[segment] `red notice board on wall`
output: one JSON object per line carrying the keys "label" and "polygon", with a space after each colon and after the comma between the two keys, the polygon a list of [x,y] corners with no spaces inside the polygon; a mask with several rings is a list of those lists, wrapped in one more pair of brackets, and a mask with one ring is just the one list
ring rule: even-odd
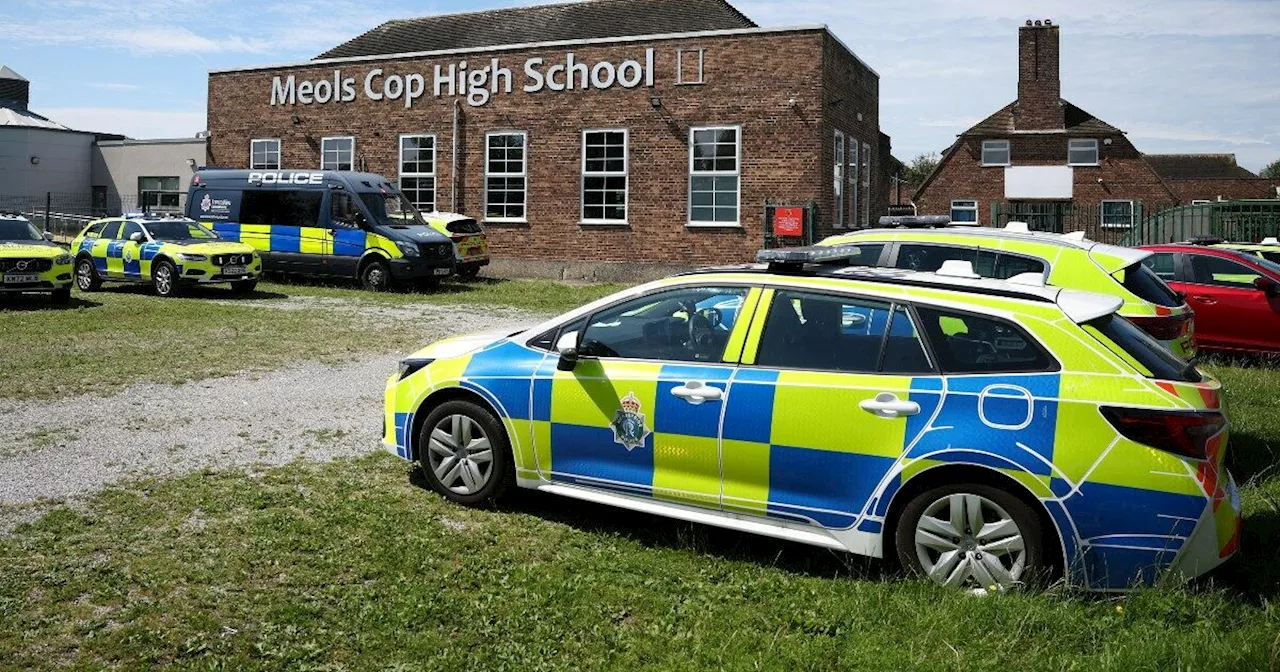
{"label": "red notice board on wall", "polygon": [[774,235],[782,237],[803,237],[804,207],[780,207],[775,210],[774,221]]}

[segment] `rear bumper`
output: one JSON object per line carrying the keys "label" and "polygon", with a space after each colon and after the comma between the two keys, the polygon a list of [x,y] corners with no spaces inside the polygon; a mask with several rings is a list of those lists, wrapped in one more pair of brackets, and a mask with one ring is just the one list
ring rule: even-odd
{"label": "rear bumper", "polygon": [[1166,573],[1166,581],[1177,582],[1191,580],[1208,572],[1224,563],[1238,551],[1242,526],[1241,505],[1239,492],[1233,477],[1228,473],[1226,483],[1219,496],[1213,497],[1198,522],[1193,533],[1186,541],[1181,551]]}
{"label": "rear bumper", "polygon": [[455,263],[453,259],[427,260],[418,258],[416,259],[395,259],[390,261],[392,277],[397,280],[408,280],[430,278],[444,278],[454,273]]}

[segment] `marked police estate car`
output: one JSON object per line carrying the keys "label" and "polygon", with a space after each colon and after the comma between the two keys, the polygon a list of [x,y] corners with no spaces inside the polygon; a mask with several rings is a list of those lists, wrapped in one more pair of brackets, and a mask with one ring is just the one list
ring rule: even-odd
{"label": "marked police estate car", "polygon": [[222,237],[249,245],[261,254],[265,271],[316,276],[358,278],[365,288],[376,291],[389,289],[397,280],[429,287],[455,272],[454,246],[449,238],[432,229],[399,190],[384,177],[367,173],[331,171],[257,171],[209,169],[196,172],[189,191],[188,215],[215,230]]}
{"label": "marked police estate car", "polygon": [[223,240],[214,232],[185,217],[137,213],[93,221],[72,242],[71,249],[75,257],[75,280],[81,291],[98,291],[104,282],[151,283],[157,295],[164,297],[177,296],[186,285],[226,283],[237,293],[253,292],[261,272],[261,262],[256,251],[239,243]]}
{"label": "marked police estate car", "polygon": [[486,504],[513,486],[877,557],[890,557],[939,584],[976,589],[1007,588],[1056,574],[1073,585],[1106,591],[1203,574],[1235,553],[1239,541],[1241,501],[1223,461],[1229,428],[1220,404],[1220,383],[1183,362],[1119,314],[1120,297],[1052,288],[1034,271],[1003,280],[979,278],[969,261],[947,261],[934,273],[852,266],[857,246],[761,251],[759,265],[706,269],[629,289],[517,333],[486,333],[440,341],[403,360],[385,391],[385,445],[399,457],[418,463],[426,480],[445,498],[464,505]]}
{"label": "marked police estate car", "polygon": [[49,293],[55,303],[67,303],[70,298],[72,279],[72,258],[64,248],[52,242],[52,235],[43,234],[21,215],[10,213],[0,213],[0,293],[23,293],[32,292]]}

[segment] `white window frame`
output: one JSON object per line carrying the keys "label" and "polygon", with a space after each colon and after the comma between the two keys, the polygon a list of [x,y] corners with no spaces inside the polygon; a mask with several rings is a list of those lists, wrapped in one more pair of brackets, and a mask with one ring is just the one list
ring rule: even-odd
{"label": "white window frame", "polygon": [[[529,179],[528,172],[530,148],[527,131],[519,130],[499,130],[485,132],[484,151],[483,156],[485,172],[485,184],[483,205],[485,216],[484,222],[513,223],[527,223],[528,219],[529,197]],[[524,217],[488,217],[489,193],[489,178],[524,178],[523,203]],[[523,137],[521,168],[521,172],[517,173],[508,172],[490,173],[489,144],[491,136],[516,135]]]}
{"label": "white window frame", "polygon": [[[415,201],[415,207],[424,212],[433,212],[438,210],[439,193],[437,176],[438,148],[438,140],[436,134],[426,133],[405,133],[398,136],[398,162],[397,166],[398,178],[397,183],[404,194],[403,179],[407,177],[416,179],[431,178],[433,199],[430,210],[423,210]],[[404,172],[404,142],[405,138],[429,138],[431,142],[431,171],[426,173],[420,172]]]}
{"label": "white window frame", "polygon": [[835,130],[833,146],[834,154],[834,204],[833,223],[833,228],[840,229],[846,228],[845,219],[846,191],[845,186],[847,181],[845,176],[846,164],[846,141],[845,134],[839,130]]}
{"label": "white window frame", "polygon": [[[1132,229],[1135,224],[1136,213],[1133,200],[1125,199],[1106,199],[1099,202],[1099,221],[1101,228],[1110,229]],[[1128,224],[1106,223],[1105,203],[1124,203],[1128,204],[1130,209],[1129,220]]]}
{"label": "white window frame", "polygon": [[[280,170],[283,164],[282,157],[282,141],[278,138],[256,138],[250,140],[250,159],[249,166],[250,170]],[[256,148],[260,143],[275,143],[276,166],[260,165],[255,162]]]}
{"label": "white window frame", "polygon": [[[1011,144],[1009,139],[990,139],[982,141],[981,158],[981,166],[1006,167],[1011,165]],[[989,162],[987,160],[988,145],[992,145],[992,151],[1002,151],[1006,154],[1006,159],[1003,163]],[[1003,150],[995,149],[996,145],[1003,145]]]}
{"label": "white window frame", "polygon": [[863,207],[861,213],[861,223],[864,228],[870,226],[869,218],[871,193],[872,154],[870,144],[863,142],[862,147],[862,186],[864,192],[862,202]]}
{"label": "white window frame", "polygon": [[[350,141],[350,167],[345,170],[356,170],[355,136],[329,136],[321,138],[320,165],[320,170],[344,170],[340,167],[327,168],[325,164],[327,151],[325,145],[332,141],[340,141],[345,140]],[[339,165],[342,163],[339,158]]]}
{"label": "white window frame", "polygon": [[[677,50],[676,71],[676,85],[700,85],[705,83],[704,73],[705,57],[703,48],[681,48]],[[696,54],[698,67],[696,80],[683,80],[683,67],[685,54]]]}
{"label": "white window frame", "polygon": [[846,161],[849,168],[847,178],[852,187],[850,214],[850,221],[855,227],[858,221],[861,201],[860,174],[860,157],[859,142],[855,137],[850,137]]}
{"label": "white window frame", "polygon": [[1201,205],[1207,205],[1212,204],[1212,200],[1202,199],[1193,199],[1190,204],[1194,206]]}
{"label": "white window frame", "polygon": [[[1100,146],[1097,139],[1089,138],[1073,138],[1068,140],[1068,166],[1096,166],[1100,165]],[[1076,162],[1071,160],[1071,154],[1076,151],[1091,151],[1094,153],[1094,161],[1090,162]],[[1091,143],[1091,147],[1084,147],[1078,148],[1074,145],[1085,143]]]}
{"label": "white window frame", "polygon": [[[580,223],[596,225],[626,225],[629,220],[630,189],[629,170],[629,128],[596,128],[583,130],[581,135],[582,141],[581,177],[580,184]],[[586,181],[588,177],[621,177],[625,180],[623,209],[624,215],[622,219],[592,219],[586,217]],[[587,164],[587,136],[593,133],[623,133],[623,171],[588,171]]]}
{"label": "white window frame", "polygon": [[[979,206],[978,199],[956,199],[951,201],[950,208],[950,216],[953,223],[959,223],[965,225],[981,226],[980,219]],[[954,214],[957,211],[971,211],[975,214],[972,222],[961,222],[955,219]],[[959,204],[972,204],[970,205],[957,205]]]}
{"label": "white window frame", "polygon": [[[688,150],[687,209],[687,226],[709,228],[742,228],[742,125],[719,125],[717,126],[691,126],[689,130],[687,152]],[[697,221],[693,220],[692,185],[694,176],[722,177],[731,176],[736,177],[736,208],[737,216],[735,222]],[[694,171],[694,140],[696,131],[722,131],[731,130],[735,132],[735,171]]]}

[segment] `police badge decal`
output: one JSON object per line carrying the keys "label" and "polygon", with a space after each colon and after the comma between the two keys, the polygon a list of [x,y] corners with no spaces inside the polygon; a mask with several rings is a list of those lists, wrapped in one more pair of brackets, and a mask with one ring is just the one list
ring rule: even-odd
{"label": "police badge decal", "polygon": [[614,435],[614,440],[630,451],[643,446],[647,437],[651,432],[645,425],[645,417],[641,412],[641,404],[634,392],[630,392],[620,400],[620,409],[616,412],[611,425]]}

